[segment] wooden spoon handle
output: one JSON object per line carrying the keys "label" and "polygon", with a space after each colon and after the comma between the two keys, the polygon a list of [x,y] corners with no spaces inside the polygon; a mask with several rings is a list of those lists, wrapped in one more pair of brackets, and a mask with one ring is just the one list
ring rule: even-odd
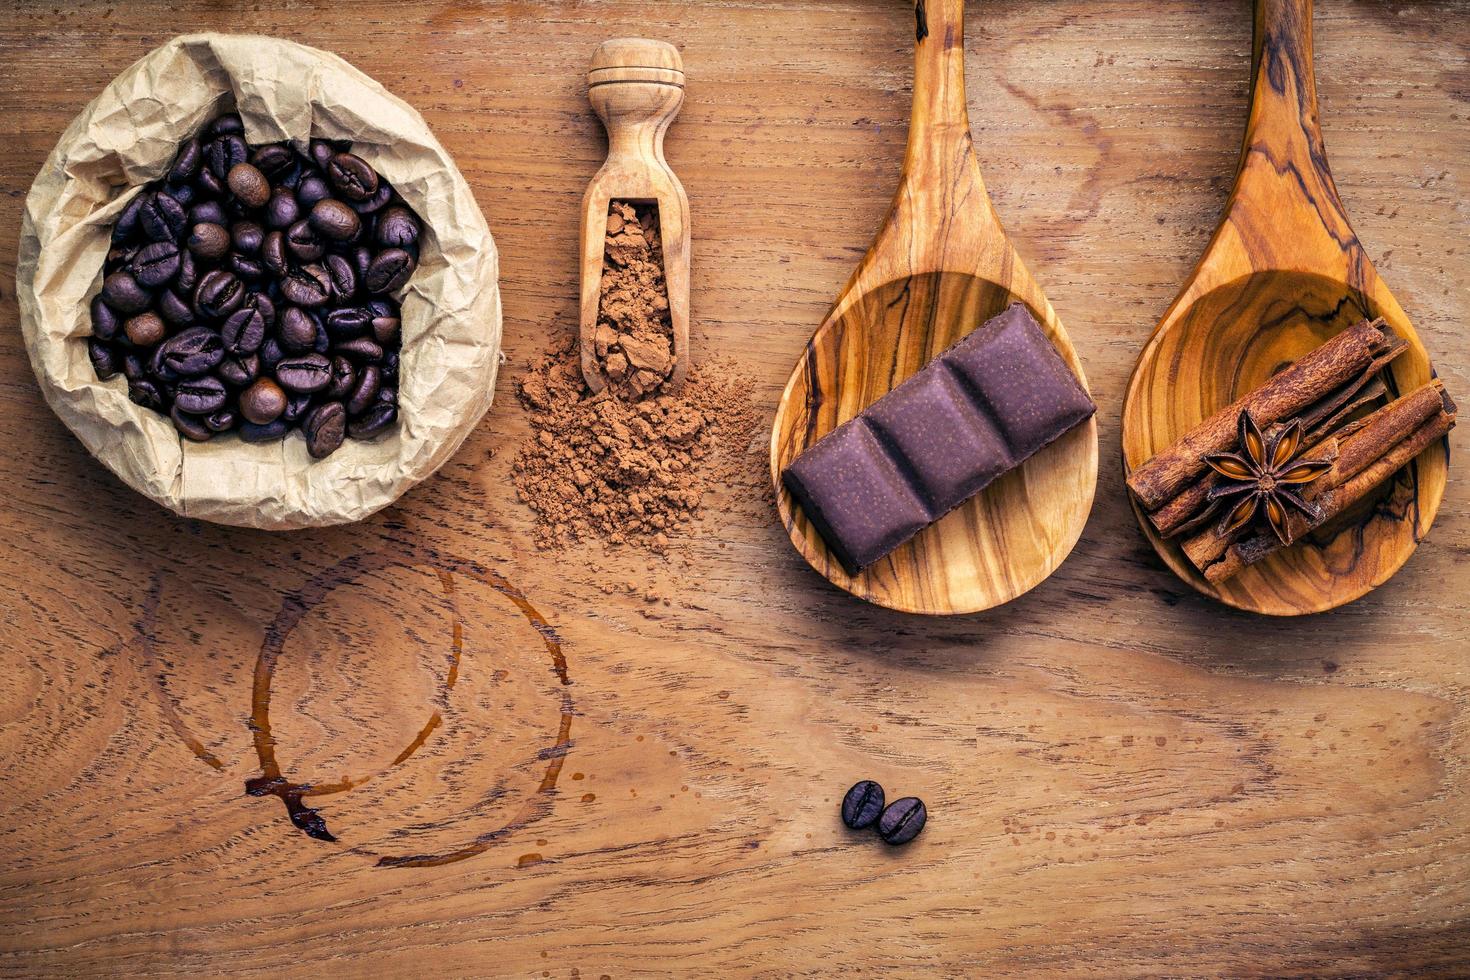
{"label": "wooden spoon handle", "polygon": [[1361,249],[1350,225],[1329,168],[1319,121],[1313,65],[1312,28],[1312,0],[1256,0],[1251,105],[1243,142],[1240,166],[1227,215],[1253,255],[1256,267],[1329,273],[1340,272],[1345,253],[1352,268]]}

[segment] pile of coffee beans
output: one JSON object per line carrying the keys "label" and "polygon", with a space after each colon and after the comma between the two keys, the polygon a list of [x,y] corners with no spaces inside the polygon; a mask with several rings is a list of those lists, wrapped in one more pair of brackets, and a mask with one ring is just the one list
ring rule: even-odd
{"label": "pile of coffee beans", "polygon": [[169,171],[130,202],[114,227],[101,292],[92,302],[89,354],[99,379],[125,375],[131,401],[169,416],[181,435],[199,442],[233,430],[249,443],[277,440],[299,426],[312,457],[325,458],[347,438],[372,439],[396,425],[401,311],[394,297],[416,270],[422,222],[382,177],[344,143],[313,139],[304,153],[285,143],[247,146],[241,118],[232,113],[219,116],[181,146]]}
{"label": "pile of coffee beans", "polygon": [[863,780],[851,786],[841,804],[842,821],[851,829],[861,829],[875,825],[879,837],[890,845],[901,845],[913,840],[923,828],[927,820],[927,810],[923,801],[915,797],[905,797],[885,806],[885,791],[881,785],[871,780]]}

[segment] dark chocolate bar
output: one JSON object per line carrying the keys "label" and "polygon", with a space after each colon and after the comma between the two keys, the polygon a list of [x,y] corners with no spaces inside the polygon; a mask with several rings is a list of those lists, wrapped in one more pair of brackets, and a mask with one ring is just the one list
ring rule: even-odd
{"label": "dark chocolate bar", "polygon": [[884,556],[1093,414],[1097,408],[1025,307],[1015,303],[938,356],[902,384],[807,449],[782,472],[785,484],[835,556],[854,574]]}

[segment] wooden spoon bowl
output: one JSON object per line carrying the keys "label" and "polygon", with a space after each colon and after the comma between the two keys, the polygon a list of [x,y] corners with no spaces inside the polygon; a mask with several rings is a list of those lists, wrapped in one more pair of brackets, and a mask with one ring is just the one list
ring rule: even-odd
{"label": "wooden spoon bowl", "polygon": [[1086,382],[1078,357],[1052,308],[1008,242],[986,194],[971,140],[963,80],[962,0],[929,0],[917,41],[914,108],[901,186],[882,230],[825,321],[811,339],[782,396],[771,437],[771,470],[780,516],[797,550],[824,577],[860,598],[901,611],[931,614],[975,612],[1007,602],[1043,581],[1072,550],[1087,520],[1095,488],[1097,461],[1096,422],[1089,419],[859,575],[849,575],[793,501],[780,476],[804,449],[896,387],[937,355],[1015,301],[1026,305],[1085,388]]}
{"label": "wooden spoon bowl", "polygon": [[[1125,399],[1122,449],[1128,473],[1189,431],[1214,412],[1257,387],[1287,365],[1359,321],[1381,317],[1410,345],[1384,376],[1390,393],[1408,393],[1434,377],[1429,358],[1401,307],[1380,280],[1351,229],[1329,172],[1318,126],[1311,63],[1311,0],[1256,0],[1255,84],[1240,169],[1222,221],[1193,276],[1159,324],[1135,367]],[[1308,538],[1217,585],[1206,582],[1174,542],[1161,539],[1134,499],[1134,508],[1143,531],[1165,562],[1193,588],[1238,608],[1279,616],[1323,611],[1358,598],[1390,577],[1404,564],[1433,521],[1444,492],[1448,452],[1442,441],[1429,449],[1375,495]]]}

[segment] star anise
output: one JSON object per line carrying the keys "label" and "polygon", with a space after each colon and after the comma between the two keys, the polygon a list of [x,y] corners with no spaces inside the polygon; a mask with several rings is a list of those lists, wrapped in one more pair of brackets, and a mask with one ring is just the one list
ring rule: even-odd
{"label": "star anise", "polygon": [[1332,467],[1331,459],[1298,459],[1303,433],[1301,423],[1297,420],[1265,437],[1248,412],[1243,410],[1239,417],[1239,452],[1211,454],[1203,460],[1224,479],[1208,493],[1211,501],[1244,494],[1227,512],[1221,524],[1220,533],[1226,535],[1243,528],[1260,512],[1264,512],[1267,523],[1283,543],[1290,543],[1287,505],[1314,519],[1320,516],[1316,507],[1304,500],[1296,489],[1321,477]]}

